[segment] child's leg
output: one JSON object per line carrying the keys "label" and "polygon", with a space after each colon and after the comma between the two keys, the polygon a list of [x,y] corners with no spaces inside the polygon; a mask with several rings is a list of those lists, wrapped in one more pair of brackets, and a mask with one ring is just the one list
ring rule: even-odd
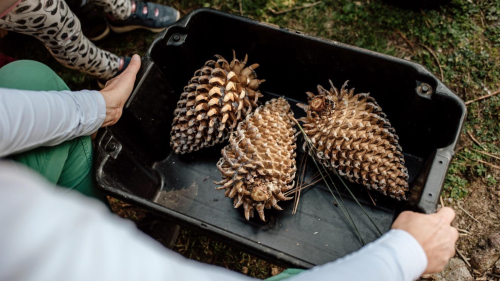
{"label": "child's leg", "polygon": [[[0,19],[0,28],[25,34],[34,36],[44,43],[49,52],[62,64],[66,67],[79,70],[101,78],[108,79],[113,77],[118,71],[120,60],[118,56],[98,48],[84,36],[81,30],[80,22],[76,16],[70,10],[64,0],[26,0],[21,2],[11,11],[6,15]],[[126,0],[114,0],[117,2]]]}

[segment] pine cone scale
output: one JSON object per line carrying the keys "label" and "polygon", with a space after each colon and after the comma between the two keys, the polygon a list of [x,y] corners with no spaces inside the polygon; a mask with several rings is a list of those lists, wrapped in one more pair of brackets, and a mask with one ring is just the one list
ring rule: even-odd
{"label": "pine cone scale", "polygon": [[298,120],[304,123],[304,129],[316,150],[313,154],[324,166],[336,169],[338,173],[351,181],[356,182],[398,199],[405,199],[405,193],[408,189],[408,173],[404,163],[404,159],[401,148],[398,143],[398,138],[394,129],[378,104],[369,94],[354,94],[354,89],[346,90],[347,81],[339,91],[333,84],[331,89],[327,90],[318,85],[318,95],[308,92],[309,105],[299,104],[298,106],[306,111],[307,116]]}
{"label": "pine cone scale", "polygon": [[295,129],[292,121],[293,115],[286,100],[279,98],[269,102],[264,106],[259,107],[242,122],[231,135],[229,143],[221,152],[222,156],[217,165],[224,180],[216,183],[223,186],[216,189],[225,189],[225,196],[234,198],[233,205],[236,209],[243,206],[246,220],[250,219],[256,209],[260,218],[265,221],[264,209],[273,207],[278,210],[283,210],[277,203],[283,200],[291,200],[282,193],[293,187],[290,183],[295,176],[296,169],[295,160]]}
{"label": "pine cone scale", "polygon": [[259,85],[264,81],[256,79],[255,69],[259,64],[246,65],[248,56],[241,62],[234,57],[230,64],[222,56],[216,55],[217,61],[211,60],[207,61],[204,66],[196,71],[181,95],[174,113],[171,134],[171,145],[176,153],[186,153],[194,151],[220,143],[228,138],[230,130],[234,129],[239,121],[243,120],[257,105],[258,98],[263,95],[257,91]]}

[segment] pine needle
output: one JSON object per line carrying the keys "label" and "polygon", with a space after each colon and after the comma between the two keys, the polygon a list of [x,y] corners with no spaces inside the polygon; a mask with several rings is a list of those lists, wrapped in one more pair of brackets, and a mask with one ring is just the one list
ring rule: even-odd
{"label": "pine needle", "polygon": [[[355,230],[358,236],[358,237],[364,246],[366,244],[363,239],[346,206],[341,195],[338,192],[337,188],[333,182],[332,180],[332,182],[339,195],[340,199],[341,197],[342,204],[340,204],[341,203],[337,198],[330,187],[326,178],[323,174],[322,170],[319,165],[315,159],[315,157],[311,157],[327,187],[332,195],[335,201],[339,203],[339,207],[340,207],[342,211],[351,224]],[[309,146],[310,150],[312,145],[310,140],[299,123],[298,123],[296,119],[293,119],[298,126],[302,133],[306,141],[306,144]]]}
{"label": "pine needle", "polygon": [[[308,184],[302,184],[300,188],[298,186],[297,189],[303,190],[309,187],[313,186],[320,181],[324,179],[320,178],[313,182]],[[292,189],[294,190],[290,190],[284,193],[285,196],[287,196],[291,194],[292,193],[296,192],[296,189]]]}
{"label": "pine needle", "polygon": [[374,206],[376,206],[376,202],[375,201],[371,195],[368,189],[366,189],[367,192]]}
{"label": "pine needle", "polygon": [[312,177],[305,181],[305,184],[311,183],[312,181],[317,179],[319,176],[320,178],[320,176],[319,172],[316,172]]}
{"label": "pine needle", "polygon": [[367,217],[377,230],[380,235],[382,235],[382,233],[371,217],[366,211],[360,203],[355,196],[347,186],[339,174],[334,170],[336,175],[343,184],[344,186],[348,191],[352,197],[362,210]]}
{"label": "pine needle", "polygon": [[301,162],[301,167],[299,173],[299,178],[297,183],[297,187],[295,188],[294,205],[292,212],[292,214],[296,214],[298,206],[300,200],[301,192],[304,180],[306,167],[307,167],[307,162],[308,154],[305,154]]}
{"label": "pine needle", "polygon": [[[301,184],[296,186],[296,188],[290,190],[284,193],[285,196],[287,196],[291,194],[296,192],[298,189],[303,190],[309,187],[313,186],[320,181],[322,181],[323,180],[319,172],[317,172],[314,176],[309,179]],[[333,173],[329,171],[329,174]]]}
{"label": "pine needle", "polygon": [[[382,233],[376,224],[371,217],[366,211],[356,197],[348,187],[341,177],[337,172],[335,169],[332,169],[354,200],[356,202],[363,212],[374,226],[380,235],[382,235]],[[311,152],[312,150],[313,154],[316,149],[301,126],[295,118],[294,120],[295,122],[299,127],[306,140],[306,142]],[[334,186],[342,201],[342,204],[345,205],[344,201],[333,180],[330,175],[331,174],[327,174],[330,180]],[[315,160],[315,157],[312,157],[322,176],[323,177],[324,177],[322,172]],[[325,179],[325,182],[330,190],[333,196],[333,193]],[[359,236],[359,234],[353,220],[352,222],[358,233]],[[347,209],[347,213],[349,214],[349,218],[350,216],[348,210]],[[326,168],[323,167],[325,170],[326,172]],[[361,236],[360,239],[362,240]]]}

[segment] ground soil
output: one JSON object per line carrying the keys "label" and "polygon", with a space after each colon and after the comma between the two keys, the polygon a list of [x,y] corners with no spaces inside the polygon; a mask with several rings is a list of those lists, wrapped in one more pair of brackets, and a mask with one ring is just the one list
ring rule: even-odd
{"label": "ground soil", "polygon": [[[444,200],[446,205],[453,208],[456,212],[457,216],[453,225],[457,228],[465,231],[460,231],[460,237],[457,244],[457,250],[461,252],[463,256],[457,253],[457,257],[464,259],[469,259],[475,250],[477,250],[488,247],[487,238],[493,234],[500,233],[500,223],[498,217],[500,213],[500,186],[489,186],[480,179],[471,183],[471,192],[468,197],[461,201],[454,201],[450,204],[446,204],[448,200]],[[482,274],[475,270],[470,270],[476,278],[486,277],[486,273],[491,273],[491,271]]]}

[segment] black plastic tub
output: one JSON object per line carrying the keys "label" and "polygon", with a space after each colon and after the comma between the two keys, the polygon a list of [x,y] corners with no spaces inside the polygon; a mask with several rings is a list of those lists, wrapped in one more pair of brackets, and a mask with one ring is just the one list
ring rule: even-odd
{"label": "black plastic tub", "polygon": [[[97,141],[96,174],[98,184],[109,194],[157,213],[175,222],[236,246],[280,265],[306,268],[332,261],[359,249],[362,245],[354,230],[338,207],[334,207],[332,196],[321,182],[302,194],[297,214],[292,215],[292,201],[279,203],[285,211],[266,210],[267,223],[255,218],[246,222],[241,209],[233,209],[231,200],[224,197],[224,192],[215,190],[212,180],[221,180],[215,165],[220,156],[221,145],[190,154],[178,155],[172,152],[169,141],[173,112],[183,88],[195,71],[216,53],[231,59],[233,48],[240,59],[249,54],[249,63],[259,63],[258,76],[267,80],[261,87],[265,101],[281,95],[289,100],[297,118],[305,114],[294,105],[306,101],[305,91],[315,91],[317,83],[327,86],[329,78],[339,87],[346,81],[359,92],[369,92],[379,103],[398,133],[409,171],[411,191],[408,202],[399,202],[370,192],[378,205],[374,206],[365,188],[357,185],[350,186],[382,232],[388,231],[395,216],[405,208],[427,213],[435,212],[438,200],[466,113],[465,104],[442,83],[421,65],[407,61],[245,18],[208,9],[199,9],[189,14],[160,34],[144,56],[142,66],[134,91],[126,105],[122,118],[116,125],[101,131]],[[379,236],[357,204],[344,194],[345,202],[365,242],[373,241]],[[316,172],[315,165],[309,162],[306,179]],[[297,163],[304,156],[303,150],[298,149]]]}

